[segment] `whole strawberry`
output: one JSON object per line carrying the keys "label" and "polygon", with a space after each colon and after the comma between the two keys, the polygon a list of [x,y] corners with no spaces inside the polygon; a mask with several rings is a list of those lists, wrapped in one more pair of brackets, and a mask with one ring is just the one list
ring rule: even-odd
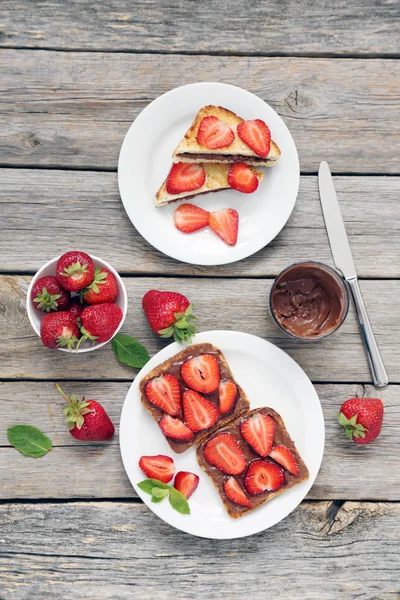
{"label": "whole strawberry", "polygon": [[81,291],[81,296],[86,303],[90,305],[104,303],[111,303],[115,301],[118,291],[117,283],[113,274],[106,269],[99,267],[95,269],[94,279],[88,287]]}
{"label": "whole strawberry", "polygon": [[70,307],[68,308],[68,312],[69,312],[75,316],[75,318],[79,318],[84,310],[85,309],[85,305],[81,302],[79,296],[74,296],[76,297],[72,298]]}
{"label": "whole strawberry", "polygon": [[359,444],[366,444],[376,439],[380,432],[382,424],[384,409],[382,401],[376,398],[352,398],[344,402],[338,415],[339,424],[345,428],[345,432],[348,438]]}
{"label": "whole strawberry", "polygon": [[142,305],[150,325],[154,332],[162,338],[168,338],[173,336],[176,342],[181,343],[185,342],[190,344],[192,336],[196,333],[196,328],[193,322],[195,318],[192,314],[193,306],[184,295],[174,292],[162,292],[155,290],[150,290],[144,296],[142,300]]}
{"label": "whole strawberry", "polygon": [[56,266],[56,278],[59,284],[65,289],[72,292],[77,292],[90,285],[94,278],[95,266],[91,257],[87,254],[81,251],[70,251],[61,256],[58,260]]}
{"label": "whole strawberry", "polygon": [[67,402],[67,405],[62,409],[69,427],[70,434],[76,439],[84,441],[102,441],[110,439],[114,434],[115,430],[113,424],[101,404],[94,400],[86,400],[83,396],[81,401],[74,395],[67,397],[58,384],[54,385]]}
{"label": "whole strawberry", "polygon": [[78,345],[89,339],[98,343],[107,341],[111,338],[121,322],[123,315],[121,308],[117,305],[112,303],[105,303],[86,307],[80,316],[82,327],[81,326],[82,337]]}
{"label": "whole strawberry", "polygon": [[72,350],[77,342],[81,334],[75,317],[70,312],[60,311],[61,312],[49,313],[44,316],[41,322],[40,335],[44,345],[52,349],[66,347],[70,350]]}
{"label": "whole strawberry", "polygon": [[51,312],[67,310],[71,301],[70,294],[60,286],[55,276],[44,276],[46,277],[39,278],[33,286],[31,293],[31,299],[36,309],[46,313]]}

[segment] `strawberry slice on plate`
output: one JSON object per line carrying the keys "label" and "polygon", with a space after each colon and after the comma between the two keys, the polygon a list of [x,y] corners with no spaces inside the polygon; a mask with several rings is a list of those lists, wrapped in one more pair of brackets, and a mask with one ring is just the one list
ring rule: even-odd
{"label": "strawberry slice on plate", "polygon": [[174,418],[170,415],[166,415],[159,420],[159,425],[164,435],[175,440],[182,441],[188,441],[192,440],[194,436],[192,431],[178,418]]}
{"label": "strawberry slice on plate", "polygon": [[197,140],[198,144],[210,149],[215,149],[229,146],[235,140],[235,135],[232,129],[218,118],[214,116],[206,116],[201,120],[197,135]]}
{"label": "strawberry slice on plate", "polygon": [[181,375],[187,385],[195,391],[206,394],[214,392],[218,389],[220,382],[220,371],[217,359],[211,354],[202,354],[200,355],[186,360],[181,367]]}
{"label": "strawberry slice on plate", "polygon": [[166,374],[155,378],[148,382],[145,389],[147,399],[153,404],[168,414],[174,416],[178,415],[181,409],[180,392],[180,385],[178,379],[174,376],[170,374]]}
{"label": "strawberry slice on plate", "polygon": [[264,457],[268,456],[270,454],[272,447],[275,427],[273,419],[269,416],[261,413],[257,413],[241,423],[241,434],[245,441],[260,455]]}
{"label": "strawberry slice on plate", "polygon": [[224,414],[228,413],[231,409],[233,405],[237,395],[237,386],[231,381],[221,381],[219,388],[219,410],[220,414]]}
{"label": "strawberry slice on plate", "polygon": [[166,189],[168,194],[178,194],[199,189],[204,184],[206,177],[205,173],[201,165],[193,163],[174,163],[168,175],[166,183]]}
{"label": "strawberry slice on plate", "polygon": [[299,469],[295,458],[293,454],[285,445],[279,445],[274,447],[269,456],[281,465],[288,471],[295,476],[299,476]]}
{"label": "strawberry slice on plate", "polygon": [[237,132],[242,141],[256,154],[260,157],[264,158],[267,157],[270,151],[271,134],[269,129],[265,122],[259,119],[254,120],[250,120],[239,123],[237,128]]}
{"label": "strawberry slice on plate", "polygon": [[139,466],[143,472],[147,475],[147,477],[156,479],[164,483],[168,483],[172,478],[174,474],[174,462],[172,458],[164,455],[156,455],[154,456],[142,456],[139,461]]}
{"label": "strawberry slice on plate", "polygon": [[230,186],[240,192],[249,194],[254,192],[258,187],[259,181],[258,179],[250,167],[245,164],[241,162],[233,164],[229,171],[228,176],[228,182]]}
{"label": "strawberry slice on plate", "polygon": [[236,503],[246,507],[250,507],[251,503],[249,499],[235,478],[232,475],[224,484],[224,491],[227,497],[232,501]]}
{"label": "strawberry slice on plate", "polygon": [[190,233],[208,226],[210,213],[203,209],[192,204],[183,204],[177,208],[174,213],[174,224],[179,230],[185,233]]}
{"label": "strawberry slice on plate", "polygon": [[268,462],[262,459],[257,459],[252,462],[249,467],[245,477],[245,487],[250,494],[259,494],[265,491],[274,491],[280,488],[284,484],[285,480],[284,474],[281,468],[271,462]]}
{"label": "strawberry slice on plate", "polygon": [[217,435],[208,441],[204,449],[204,455],[207,462],[215,466],[220,470],[231,475],[239,475],[244,472],[246,465],[246,460],[242,451],[238,443],[234,437],[227,433],[222,433]]}
{"label": "strawberry slice on plate", "polygon": [[237,211],[231,208],[225,208],[218,211],[212,212],[209,219],[209,225],[214,232],[225,242],[232,247],[236,244],[238,236],[239,216]]}
{"label": "strawberry slice on plate", "polygon": [[191,431],[196,432],[205,430],[210,428],[217,422],[219,415],[218,410],[212,402],[193,390],[187,390],[183,396],[183,407],[185,423]]}
{"label": "strawberry slice on plate", "polygon": [[193,494],[197,487],[199,482],[199,476],[193,473],[181,471],[176,474],[174,482],[174,487],[186,497],[187,499]]}

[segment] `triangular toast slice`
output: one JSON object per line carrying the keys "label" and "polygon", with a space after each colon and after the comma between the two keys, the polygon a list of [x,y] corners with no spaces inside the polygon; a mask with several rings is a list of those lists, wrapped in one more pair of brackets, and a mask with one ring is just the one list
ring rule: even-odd
{"label": "triangular toast slice", "polygon": [[[228,174],[232,164],[212,163],[206,163],[201,165],[206,175],[205,183],[198,189],[187,192],[183,192],[179,194],[169,194],[166,189],[166,179],[156,194],[155,199],[155,203],[156,207],[160,207],[175,201],[179,200],[192,198],[198,195],[213,192],[220,191],[231,187],[228,182]],[[262,181],[264,176],[263,173],[254,168],[250,167],[260,182]]]}
{"label": "triangular toast slice", "polygon": [[[276,143],[272,140],[268,156],[264,158],[257,156],[240,138],[237,133],[237,126],[244,120],[231,111],[222,107],[209,105],[199,110],[191,126],[173,153],[173,158],[174,162],[206,163],[225,163],[244,162],[248,165],[263,167],[269,167],[274,166],[281,153],[279,148]],[[228,147],[217,149],[210,149],[200,145],[197,141],[197,135],[200,123],[205,116],[214,116],[218,118],[232,129],[235,135],[235,139]]]}

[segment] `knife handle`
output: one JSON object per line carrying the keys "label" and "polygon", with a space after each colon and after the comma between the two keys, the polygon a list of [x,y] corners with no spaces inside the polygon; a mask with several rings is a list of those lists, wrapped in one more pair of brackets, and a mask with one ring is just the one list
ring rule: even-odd
{"label": "knife handle", "polygon": [[352,294],[363,342],[366,352],[371,372],[373,377],[374,385],[378,387],[385,387],[389,382],[388,377],[376,342],[368,316],[364,303],[358,282],[357,277],[347,279]]}

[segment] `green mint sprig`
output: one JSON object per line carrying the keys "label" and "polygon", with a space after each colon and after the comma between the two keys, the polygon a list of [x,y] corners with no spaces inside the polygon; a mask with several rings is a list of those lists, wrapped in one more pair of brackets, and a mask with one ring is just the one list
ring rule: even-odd
{"label": "green mint sprig", "polygon": [[11,445],[24,455],[36,458],[43,456],[50,450],[52,449],[52,443],[50,439],[38,429],[36,427],[28,425],[16,425],[8,428],[7,433],[8,439]]}
{"label": "green mint sprig", "polygon": [[152,478],[149,478],[142,481],[137,484],[140,489],[146,493],[151,494],[151,502],[160,502],[169,494],[169,502],[173,509],[182,514],[190,514],[190,508],[187,500],[184,495],[175,488],[160,481]]}
{"label": "green mint sprig", "polygon": [[118,360],[124,364],[136,368],[142,368],[150,359],[149,353],[143,345],[134,338],[126,334],[117,334],[112,340],[112,348]]}

